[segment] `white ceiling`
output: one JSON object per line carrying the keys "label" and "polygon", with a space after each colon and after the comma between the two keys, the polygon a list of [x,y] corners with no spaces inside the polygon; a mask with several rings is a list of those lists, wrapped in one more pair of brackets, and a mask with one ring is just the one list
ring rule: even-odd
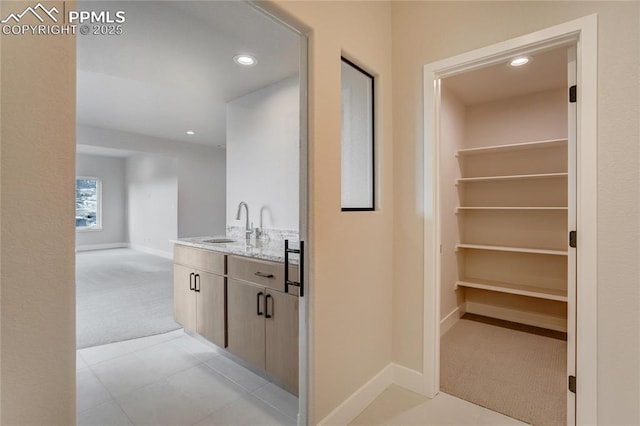
{"label": "white ceiling", "polygon": [[[219,146],[225,145],[226,102],[297,73],[299,64],[299,38],[291,31],[273,21],[246,3],[238,1],[157,1],[95,2],[80,2],[78,10],[124,10],[126,14],[122,35],[78,35],[77,54],[77,124],[122,130],[152,136]],[[233,62],[233,56],[239,53],[248,53],[258,58],[258,64],[252,67],[241,67]],[[195,130],[195,136],[186,135],[187,130]]]}
{"label": "white ceiling", "polygon": [[134,151],[125,150],[103,147],[99,146],[80,144],[76,144],[76,153],[78,154],[99,155],[97,156],[117,157],[124,158],[132,156],[137,153]]}
{"label": "white ceiling", "polygon": [[450,90],[466,105],[471,105],[504,98],[563,87],[567,87],[567,48],[561,48],[534,55],[529,63],[520,67],[509,67],[506,62],[450,77],[443,79],[443,85]]}

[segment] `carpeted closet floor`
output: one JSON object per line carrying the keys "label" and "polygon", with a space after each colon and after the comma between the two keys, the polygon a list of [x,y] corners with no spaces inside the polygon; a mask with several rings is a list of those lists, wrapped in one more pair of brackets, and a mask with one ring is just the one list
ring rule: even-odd
{"label": "carpeted closet floor", "polygon": [[566,421],[566,388],[567,384],[566,363],[566,336],[559,332],[538,333],[514,329],[513,323],[490,321],[483,317],[466,314],[441,338],[441,390],[447,393],[533,425],[563,425]]}

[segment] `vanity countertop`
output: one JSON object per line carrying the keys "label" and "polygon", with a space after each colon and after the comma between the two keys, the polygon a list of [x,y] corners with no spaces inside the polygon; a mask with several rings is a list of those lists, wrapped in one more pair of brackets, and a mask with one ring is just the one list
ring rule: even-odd
{"label": "vanity countertop", "polygon": [[[171,241],[176,244],[214,251],[221,253],[246,257],[276,262],[284,263],[284,240],[253,240],[237,239],[232,242],[218,243],[209,243],[205,240],[228,238],[223,236],[207,236],[203,237],[198,237],[182,238]],[[289,260],[289,264],[296,265],[300,262],[297,254],[291,254]],[[290,241],[290,248],[299,248],[299,242],[297,241]]]}

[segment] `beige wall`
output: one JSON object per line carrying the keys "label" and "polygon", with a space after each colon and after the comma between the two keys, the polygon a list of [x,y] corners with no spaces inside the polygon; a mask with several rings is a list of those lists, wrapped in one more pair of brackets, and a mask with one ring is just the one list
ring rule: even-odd
{"label": "beige wall", "polygon": [[[599,310],[598,363],[599,419],[601,424],[640,423],[638,410],[640,367],[638,205],[638,38],[639,3],[551,2],[440,3],[436,2],[299,2],[282,2],[278,6],[310,27],[311,232],[314,238],[312,248],[313,357],[312,424],[327,414],[392,360],[419,371],[422,367],[422,223],[421,219],[422,65],[443,58],[595,12],[600,14],[598,111],[599,163]],[[1,306],[0,423],[73,424],[75,411],[73,251],[74,77],[74,41],[64,37],[1,37],[0,69],[0,159],[0,218]],[[373,213],[340,213],[340,57],[341,49],[377,76],[380,210]],[[7,2],[2,3],[2,15],[7,13]]]}
{"label": "beige wall", "polygon": [[422,371],[423,269],[421,157],[423,140],[422,99],[422,65],[593,13],[599,13],[598,88],[598,332],[598,416],[600,424],[639,424],[638,403],[640,399],[639,300],[639,195],[638,190],[639,174],[638,87],[640,2],[394,2],[393,7],[394,208],[394,362]]}
{"label": "beige wall", "polygon": [[[315,421],[321,420],[339,404],[391,362],[392,288],[392,217],[393,213],[392,176],[391,69],[391,5],[386,2],[278,2],[281,8],[311,28],[309,44],[309,63],[310,81],[309,104],[310,121],[311,191],[312,277],[313,331],[311,374],[314,378],[311,407]],[[378,180],[379,210],[374,212],[340,212],[341,123],[340,64],[341,49],[357,63],[376,75]]]}
{"label": "beige wall", "polygon": [[[0,285],[2,296],[0,308],[2,353],[0,368],[1,400],[1,424],[49,424],[70,425],[75,423],[74,227],[75,93],[75,42],[72,37],[56,36],[1,36],[0,85],[1,124],[0,133],[1,164],[0,173],[1,230],[0,235]],[[29,2],[11,3],[2,2],[2,17],[11,10],[21,12]],[[67,7],[73,7],[73,3],[67,2]]]}
{"label": "beige wall", "polygon": [[441,200],[440,211],[442,227],[441,234],[441,284],[440,319],[444,319],[464,303],[465,289],[456,290],[456,283],[459,278],[455,245],[460,241],[458,229],[458,219],[455,209],[459,205],[457,188],[454,184],[461,176],[456,151],[464,147],[464,142],[466,111],[465,106],[452,91],[448,90],[443,83],[441,101],[441,125],[440,129],[442,141],[440,148],[440,174],[441,178],[440,191]]}
{"label": "beige wall", "polygon": [[[0,308],[2,304],[2,241],[1,237],[2,233],[2,189],[1,191],[2,183],[2,175],[0,169]],[[1,99],[2,87],[2,39],[0,39],[0,166],[2,161],[2,103]],[[2,405],[2,353],[3,353],[2,346],[2,313],[0,310],[0,421],[2,418],[2,412],[3,414]],[[3,13],[3,7],[1,2],[0,5],[0,17]]]}
{"label": "beige wall", "polygon": [[549,140],[566,138],[568,134],[567,127],[567,93],[565,88],[559,88],[523,95],[467,106],[467,111],[464,147],[471,148],[483,146]]}

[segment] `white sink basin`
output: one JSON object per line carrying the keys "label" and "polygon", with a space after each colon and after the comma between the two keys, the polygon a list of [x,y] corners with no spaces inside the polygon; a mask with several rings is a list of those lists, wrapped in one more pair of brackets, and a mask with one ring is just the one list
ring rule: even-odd
{"label": "white sink basin", "polygon": [[214,239],[209,239],[201,241],[204,243],[211,243],[216,244],[227,243],[231,243],[236,241],[236,240],[228,238],[212,238]]}

